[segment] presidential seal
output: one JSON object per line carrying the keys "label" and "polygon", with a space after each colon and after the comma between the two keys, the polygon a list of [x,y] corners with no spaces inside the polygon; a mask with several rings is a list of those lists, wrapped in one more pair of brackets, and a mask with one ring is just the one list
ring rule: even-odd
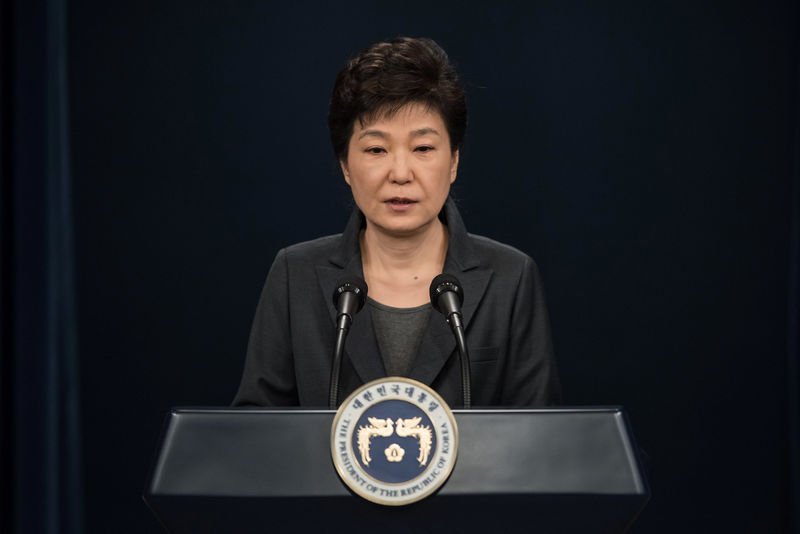
{"label": "presidential seal", "polygon": [[432,494],[446,481],[455,464],[458,441],[457,426],[451,410],[437,393],[422,383],[402,377],[389,377],[367,383],[350,395],[337,410],[331,432],[331,450],[334,465],[343,482],[358,495],[370,501],[384,505],[399,506],[416,502]]}

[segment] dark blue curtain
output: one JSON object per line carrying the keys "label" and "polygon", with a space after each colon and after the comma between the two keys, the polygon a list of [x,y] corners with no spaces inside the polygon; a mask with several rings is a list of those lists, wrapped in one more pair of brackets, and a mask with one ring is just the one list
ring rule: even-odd
{"label": "dark blue curtain", "polygon": [[73,237],[72,231],[67,58],[67,6],[65,0],[14,1],[12,10],[13,82],[10,95],[3,95],[13,101],[11,122],[12,176],[3,178],[11,181],[13,221],[12,241],[13,315],[12,337],[14,466],[13,505],[13,527],[15,533],[82,533],[82,485],[81,480],[78,365],[76,334]]}
{"label": "dark blue curtain", "polygon": [[[792,185],[792,215],[789,295],[787,339],[788,354],[787,369],[787,384],[789,395],[788,425],[789,435],[791,478],[790,500],[795,505],[791,507],[792,519],[792,531],[796,534],[800,534],[800,99],[796,99],[794,143],[794,155]],[[794,89],[796,94],[800,95],[800,64],[798,64],[798,75]]]}

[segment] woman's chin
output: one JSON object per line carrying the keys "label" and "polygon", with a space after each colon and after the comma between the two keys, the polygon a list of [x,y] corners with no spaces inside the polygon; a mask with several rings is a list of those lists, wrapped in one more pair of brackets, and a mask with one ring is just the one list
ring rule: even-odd
{"label": "woman's chin", "polygon": [[431,229],[433,220],[429,221],[410,220],[400,221],[396,220],[384,221],[377,221],[372,223],[376,231],[387,236],[398,238],[411,238],[423,234]]}

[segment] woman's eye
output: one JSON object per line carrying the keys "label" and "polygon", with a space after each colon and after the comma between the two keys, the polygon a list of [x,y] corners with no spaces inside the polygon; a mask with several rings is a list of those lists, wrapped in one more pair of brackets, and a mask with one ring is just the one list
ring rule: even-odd
{"label": "woman's eye", "polygon": [[434,147],[426,145],[416,147],[415,151],[425,153],[429,152],[435,149],[434,148]]}
{"label": "woman's eye", "polygon": [[382,147],[370,147],[364,150],[368,153],[371,154],[379,154],[385,152],[385,149]]}

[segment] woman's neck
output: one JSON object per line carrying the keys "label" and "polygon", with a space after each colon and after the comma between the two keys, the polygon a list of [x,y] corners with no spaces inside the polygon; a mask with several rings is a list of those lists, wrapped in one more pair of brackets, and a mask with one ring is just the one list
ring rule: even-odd
{"label": "woman's neck", "polygon": [[360,244],[362,256],[362,265],[366,281],[369,286],[369,294],[374,300],[390,306],[401,307],[417,306],[428,301],[428,287],[432,278],[442,272],[448,245],[448,236],[446,227],[436,218],[429,227],[415,235],[398,237],[384,232],[370,224],[360,235]]}

